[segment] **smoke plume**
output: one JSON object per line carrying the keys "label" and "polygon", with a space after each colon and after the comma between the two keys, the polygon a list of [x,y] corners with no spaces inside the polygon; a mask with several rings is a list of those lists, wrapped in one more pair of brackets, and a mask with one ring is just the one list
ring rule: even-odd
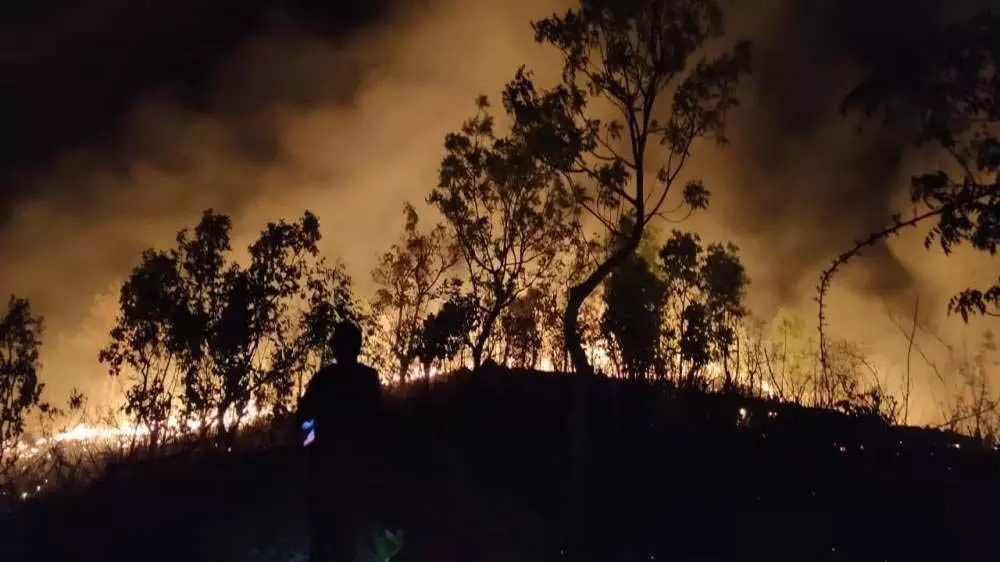
{"label": "smoke plume", "polygon": [[[568,6],[568,0],[433,0],[396,6],[380,19],[334,41],[290,19],[279,19],[231,52],[222,66],[211,69],[206,102],[195,106],[170,89],[144,92],[116,124],[110,140],[88,143],[25,171],[0,224],[0,289],[29,297],[48,323],[43,372],[56,399],[76,385],[100,398],[111,383],[95,357],[112,323],[118,287],[145,248],[169,246],[178,229],[194,224],[203,208],[212,207],[233,216],[238,244],[248,242],[267,221],[311,210],[320,216],[325,254],[345,261],[364,295],[373,261],[399,234],[403,200],[420,203],[435,182],[444,136],[471,114],[476,94],[494,96],[522,63],[534,68],[543,82],[558,68],[552,52],[534,44],[528,22]],[[685,225],[710,238],[729,238],[742,247],[752,277],[751,306],[764,318],[785,307],[814,316],[813,291],[819,271],[856,239],[879,226],[906,201],[907,178],[933,156],[913,153],[902,134],[873,125],[858,133],[856,119],[839,115],[837,106],[864,70],[889,59],[954,4],[941,1],[771,0],[731,3],[730,35],[755,41],[755,74],[741,88],[743,106],[731,116],[728,147],[700,146],[689,173],[703,178],[714,193],[710,211]],[[906,347],[886,314],[911,315],[914,297],[922,295],[922,324],[955,326],[942,318],[944,298],[975,276],[990,273],[968,255],[942,259],[923,250],[916,233],[874,250],[845,270],[831,297],[833,329],[864,338],[891,364]]]}

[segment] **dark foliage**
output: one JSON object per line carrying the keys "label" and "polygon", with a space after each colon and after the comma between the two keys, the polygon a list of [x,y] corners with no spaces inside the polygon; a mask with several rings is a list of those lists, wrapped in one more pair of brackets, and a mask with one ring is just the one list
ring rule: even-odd
{"label": "dark foliage", "polygon": [[173,414],[198,423],[194,430],[206,438],[211,427],[220,446],[229,442],[253,402],[283,412],[301,388],[301,374],[317,366],[316,356],[324,355],[333,325],[341,319],[357,319],[348,275],[339,267],[327,265],[318,255],[319,221],[307,211],[299,221],[270,223],[248,249],[250,258],[245,266],[232,259],[229,233],[232,225],[229,217],[207,210],[193,231],[183,230],[177,236],[177,247],[168,251],[148,250],[121,289],[119,313],[108,344],[98,355],[113,376],[128,376],[125,412],[135,423],[149,428],[148,451],[153,455],[168,430],[184,432],[188,427],[170,428],[168,422]]}
{"label": "dark foliage", "polygon": [[41,338],[43,329],[42,319],[33,313],[27,300],[11,296],[5,310],[0,317],[0,476],[11,453],[9,448],[18,442],[24,431],[26,417],[34,410],[47,411],[49,407],[41,398],[44,385],[39,380]]}
{"label": "dark foliage", "polygon": [[604,298],[606,307],[601,319],[601,329],[613,343],[624,373],[633,378],[645,378],[661,361],[661,341],[664,319],[663,312],[667,297],[667,287],[653,272],[646,260],[633,255],[623,263],[609,278],[605,285]]}
{"label": "dark foliage", "polygon": [[668,296],[669,318],[672,329],[667,340],[669,368],[678,379],[690,384],[696,380],[708,364],[714,362],[721,366],[727,387],[732,385],[736,368],[732,356],[739,324],[748,313],[744,303],[749,279],[738,255],[738,248],[731,244],[710,244],[704,247],[698,235],[674,230],[661,249],[659,258]]}
{"label": "dark foliage", "polygon": [[471,347],[471,335],[476,330],[479,310],[474,296],[466,294],[455,294],[443,303],[439,310],[425,318],[420,333],[419,358],[427,374],[434,364],[453,359],[465,347]]}
{"label": "dark foliage", "polygon": [[500,136],[495,132],[487,98],[477,99],[478,114],[464,124],[460,132],[449,134],[445,141],[446,156],[441,163],[439,184],[427,199],[443,214],[452,229],[465,263],[471,292],[478,306],[476,333],[472,341],[473,366],[479,367],[486,358],[487,349],[501,315],[524,291],[541,282],[554,271],[559,254],[567,249],[571,234],[578,230],[577,217],[569,192],[552,170],[540,164],[523,135]]}

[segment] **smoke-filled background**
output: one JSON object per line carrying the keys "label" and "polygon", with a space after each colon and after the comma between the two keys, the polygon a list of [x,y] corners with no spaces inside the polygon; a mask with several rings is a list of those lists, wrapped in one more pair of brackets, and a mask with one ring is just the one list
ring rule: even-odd
{"label": "smoke-filled background", "polygon": [[[114,388],[96,356],[112,323],[120,284],[146,247],[169,247],[177,230],[195,223],[209,206],[233,216],[238,244],[248,242],[269,219],[294,218],[308,207],[321,218],[324,253],[346,261],[362,297],[370,293],[369,270],[401,231],[403,200],[420,203],[435,182],[444,136],[472,114],[476,94],[495,96],[521,63],[536,69],[543,84],[557,67],[552,52],[535,44],[528,22],[568,6],[568,0],[424,0],[398,3],[288,0],[283,3],[94,0],[48,1],[12,8],[0,20],[0,120],[4,147],[0,157],[0,292],[28,296],[47,322],[43,375],[57,403],[76,385],[97,400],[110,399]],[[754,76],[742,85],[742,107],[730,117],[730,146],[698,145],[688,174],[703,178],[713,193],[710,210],[683,225],[711,240],[728,239],[740,246],[752,280],[749,305],[765,321],[785,307],[815,324],[815,288],[819,272],[856,239],[884,224],[892,210],[905,210],[909,175],[936,164],[934,152],[915,152],[902,134],[869,122],[859,134],[857,116],[840,116],[837,106],[865,70],[885,64],[920,38],[920,29],[965,10],[972,3],[925,0],[745,0],[732,2],[728,23],[730,38],[747,37],[755,42]],[[923,248],[916,230],[850,264],[835,281],[829,300],[831,331],[867,344],[891,389],[903,380],[907,343],[889,316],[909,327],[916,297],[920,298],[919,324],[957,346],[975,344],[985,324],[968,327],[944,313],[948,296],[995,273],[997,262],[961,252],[951,258]],[[913,359],[915,393],[910,422],[932,421],[945,391],[926,365]],[[925,353],[944,362],[944,346],[927,335]]]}

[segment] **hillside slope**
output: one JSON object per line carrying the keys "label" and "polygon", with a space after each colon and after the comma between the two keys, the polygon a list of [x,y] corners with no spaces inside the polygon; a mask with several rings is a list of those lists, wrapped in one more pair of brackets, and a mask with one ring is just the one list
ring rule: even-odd
{"label": "hillside slope", "polygon": [[[386,524],[404,530],[406,543],[401,560],[548,561],[574,559],[573,548],[588,548],[594,561],[887,560],[983,561],[1000,556],[993,535],[1000,520],[1000,457],[950,433],[887,426],[877,421],[733,396],[686,393],[639,383],[498,370],[440,380],[428,389],[417,385],[391,401],[387,418],[390,429],[378,507]],[[305,539],[303,451],[297,446],[161,459],[150,463],[121,465],[101,481],[79,494],[51,497],[22,507],[6,560],[292,560],[301,555]],[[573,450],[571,404],[575,391],[587,395],[586,439]]]}

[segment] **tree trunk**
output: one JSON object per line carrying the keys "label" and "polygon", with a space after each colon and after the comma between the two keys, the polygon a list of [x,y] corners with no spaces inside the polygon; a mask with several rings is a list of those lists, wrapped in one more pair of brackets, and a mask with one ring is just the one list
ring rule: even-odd
{"label": "tree trunk", "polygon": [[482,365],[483,355],[486,344],[492,334],[497,319],[502,311],[502,308],[494,307],[487,316],[483,324],[481,332],[477,337],[476,341],[472,349],[473,371],[478,370]]}
{"label": "tree trunk", "polygon": [[225,414],[229,407],[229,404],[220,404],[216,414],[216,422],[217,426],[216,431],[216,446],[218,447],[225,448],[228,439],[227,434],[227,430],[225,420]]}
{"label": "tree trunk", "polygon": [[569,499],[571,526],[575,535],[571,539],[575,545],[573,556],[575,560],[592,560],[591,543],[592,522],[589,511],[591,474],[588,437],[588,389],[594,370],[588,359],[581,340],[579,326],[579,312],[584,302],[611,272],[635,252],[638,247],[642,232],[637,224],[626,243],[605,260],[581,283],[569,289],[564,318],[564,338],[574,370],[578,377],[575,382],[568,429],[571,437],[571,457]]}
{"label": "tree trunk", "polygon": [[637,250],[641,238],[642,230],[637,226],[625,244],[617,250],[602,263],[581,283],[569,289],[567,303],[563,319],[564,327],[564,337],[575,373],[585,375],[594,374],[594,370],[587,357],[582,344],[579,327],[579,312],[584,302],[617,267]]}
{"label": "tree trunk", "polygon": [[160,439],[160,426],[158,422],[149,427],[149,434],[147,452],[148,459],[153,459],[157,456],[158,450],[158,446]]}
{"label": "tree trunk", "polygon": [[583,303],[599,282],[599,280],[592,283],[586,283],[572,287],[569,291],[567,304],[564,315],[564,337],[572,366],[575,372],[582,375],[593,374],[593,370],[588,360],[581,341],[579,326],[579,312]]}
{"label": "tree trunk", "polygon": [[472,370],[477,371],[481,367],[482,361],[482,357],[485,344],[485,339],[481,337],[478,337],[472,349]]}
{"label": "tree trunk", "polygon": [[408,358],[398,354],[396,358],[399,365],[397,374],[399,382],[404,385],[407,383],[408,377],[408,369],[409,365],[412,361],[407,361]]}

